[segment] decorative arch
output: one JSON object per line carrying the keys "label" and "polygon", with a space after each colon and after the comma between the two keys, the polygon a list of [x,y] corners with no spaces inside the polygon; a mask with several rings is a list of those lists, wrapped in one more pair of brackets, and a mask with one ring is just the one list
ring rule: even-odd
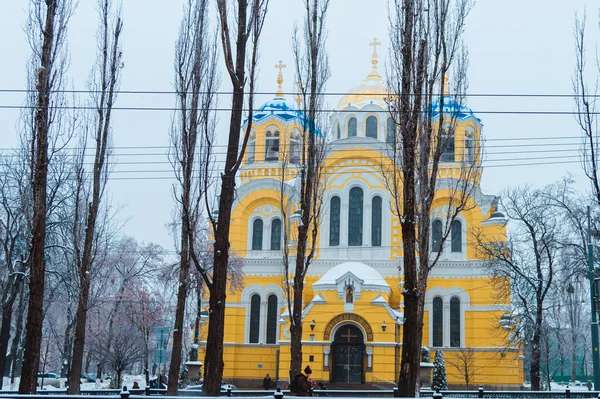
{"label": "decorative arch", "polygon": [[369,342],[373,341],[373,332],[371,327],[367,320],[361,316],[357,314],[353,313],[342,313],[329,321],[325,329],[323,339],[325,341],[330,341],[333,334],[339,325],[346,324],[349,322],[356,324],[362,329],[367,341]]}

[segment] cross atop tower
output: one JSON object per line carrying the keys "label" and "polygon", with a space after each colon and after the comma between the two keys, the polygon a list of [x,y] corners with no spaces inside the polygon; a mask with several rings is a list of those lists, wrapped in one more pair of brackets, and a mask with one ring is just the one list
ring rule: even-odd
{"label": "cross atop tower", "polygon": [[278,70],[278,75],[277,79],[278,87],[276,95],[276,97],[283,97],[283,91],[282,87],[283,81],[283,76],[282,72],[283,68],[286,68],[286,65],[281,61],[283,60],[279,60],[279,61],[275,66],[279,71]]}
{"label": "cross atop tower", "polygon": [[373,41],[368,44],[373,47],[372,62],[372,73],[376,73],[377,71],[378,56],[377,51],[377,47],[381,45],[381,42],[378,41],[377,38],[373,38]]}

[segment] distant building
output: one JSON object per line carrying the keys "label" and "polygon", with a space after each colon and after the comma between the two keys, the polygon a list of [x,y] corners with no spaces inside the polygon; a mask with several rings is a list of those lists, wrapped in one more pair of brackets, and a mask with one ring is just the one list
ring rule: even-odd
{"label": "distant building", "polygon": [[[317,258],[310,267],[304,292],[303,364],[311,364],[314,381],[367,384],[396,381],[401,349],[403,316],[402,281],[402,242],[399,222],[392,212],[390,192],[386,188],[380,167],[394,138],[394,124],[387,111],[385,82],[377,70],[377,59],[374,53],[371,71],[362,83],[341,99],[331,120],[326,166],[328,184],[324,199]],[[227,298],[224,359],[225,363],[224,380],[238,385],[259,387],[265,373],[287,382],[290,358],[288,315],[282,262],[283,228],[280,195],[281,162],[286,159],[291,169],[299,167],[304,116],[281,92],[282,77],[279,73],[279,94],[254,112],[252,130],[239,180],[232,216],[230,241],[233,249],[244,261],[245,289]],[[505,240],[506,218],[497,211],[498,197],[483,194],[479,187],[481,172],[479,168],[473,179],[472,207],[460,214],[451,227],[451,235],[445,243],[440,260],[431,272],[425,306],[423,346],[444,350],[449,385],[463,384],[456,369],[448,363],[464,348],[473,348],[477,372],[473,382],[489,388],[519,387],[523,382],[522,359],[517,348],[505,348],[501,320],[509,304],[496,304],[488,276],[469,233],[474,227],[496,239]],[[432,251],[438,252],[442,225],[438,210],[448,202],[445,180],[456,177],[465,160],[473,160],[480,165],[482,123],[472,111],[447,97],[444,104],[457,110],[457,126],[443,155],[439,173],[440,190],[436,195],[432,220]],[[297,208],[297,179],[291,178],[286,183],[286,214],[291,215]],[[205,354],[200,347],[199,359]]]}

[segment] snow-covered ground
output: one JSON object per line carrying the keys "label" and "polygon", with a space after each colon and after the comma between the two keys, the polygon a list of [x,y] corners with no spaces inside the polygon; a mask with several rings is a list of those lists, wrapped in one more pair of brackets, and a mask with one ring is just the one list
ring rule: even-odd
{"label": "snow-covered ground", "polygon": [[[121,388],[126,385],[129,390],[133,387],[133,383],[137,380],[140,389],[144,389],[146,385],[145,382],[145,375],[123,375],[122,378]],[[109,389],[110,385],[110,380],[104,380],[101,382],[96,383],[92,382],[81,383],[81,390]],[[11,385],[9,377],[4,377],[3,382],[3,390],[17,390],[19,384],[20,378],[15,378],[14,386]],[[51,386],[47,385],[42,389],[47,390],[56,390],[61,389]]]}

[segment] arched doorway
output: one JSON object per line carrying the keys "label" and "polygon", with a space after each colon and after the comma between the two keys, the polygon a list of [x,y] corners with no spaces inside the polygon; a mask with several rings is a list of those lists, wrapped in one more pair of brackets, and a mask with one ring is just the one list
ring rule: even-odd
{"label": "arched doorway", "polygon": [[331,378],[331,383],[364,383],[364,375],[363,371],[365,347],[364,342],[364,336],[360,328],[353,324],[345,324],[336,331],[332,345],[332,350],[333,356]]}

